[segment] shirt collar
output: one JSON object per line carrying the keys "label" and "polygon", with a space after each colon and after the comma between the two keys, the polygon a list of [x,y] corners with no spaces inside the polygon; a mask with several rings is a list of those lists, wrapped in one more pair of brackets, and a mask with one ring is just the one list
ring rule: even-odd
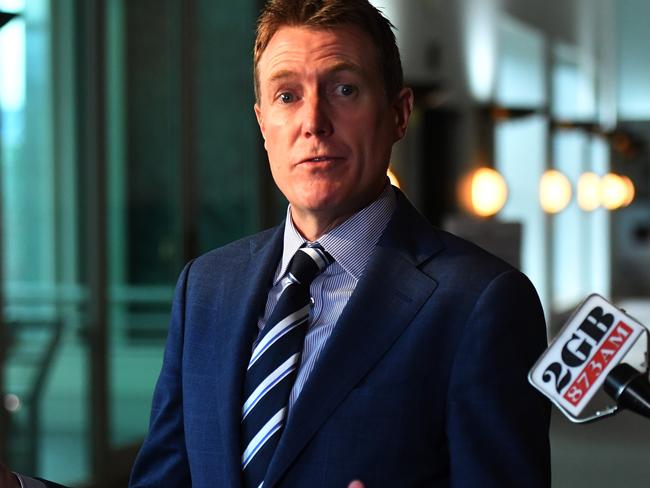
{"label": "shirt collar", "polygon": [[[396,199],[394,190],[388,183],[377,199],[319,238],[318,241],[342,268],[357,280],[361,277],[372,252],[389,221],[396,206]],[[284,276],[290,261],[296,251],[308,241],[302,237],[293,224],[289,204],[285,222],[282,260],[274,280],[274,285]]]}

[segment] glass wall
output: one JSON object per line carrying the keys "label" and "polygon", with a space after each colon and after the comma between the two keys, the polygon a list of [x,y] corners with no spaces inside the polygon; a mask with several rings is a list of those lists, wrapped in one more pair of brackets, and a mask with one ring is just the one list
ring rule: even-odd
{"label": "glass wall", "polygon": [[522,269],[531,280],[547,310],[548,298],[550,291],[546,280],[548,271],[545,265],[548,225],[544,214],[535,198],[530,195],[537,195],[539,179],[546,166],[547,122],[543,116],[530,116],[524,118],[501,122],[497,125],[495,137],[495,149],[497,168],[504,176],[509,185],[509,191],[507,203],[499,214],[499,218],[505,221],[519,222],[523,224],[521,245]]}
{"label": "glass wall", "polygon": [[508,108],[520,108],[530,111],[528,115],[497,122],[495,132],[495,166],[503,175],[509,185],[508,201],[498,217],[506,221],[521,222],[523,226],[521,249],[522,268],[534,284],[547,311],[550,291],[546,262],[548,223],[536,199],[530,197],[538,193],[539,179],[547,165],[548,118],[540,114],[545,106],[547,97],[546,80],[546,46],[543,34],[504,14],[499,22],[499,48],[496,95],[499,105]]}
{"label": "glass wall", "polygon": [[572,309],[590,293],[599,293],[606,297],[610,297],[609,242],[609,213],[601,207],[587,210],[580,208],[577,197],[579,176],[589,171],[601,176],[609,171],[609,152],[606,137],[589,129],[593,121],[597,120],[595,86],[595,81],[583,67],[585,54],[569,46],[560,44],[555,46],[553,55],[552,92],[552,114],[555,119],[563,122],[563,126],[553,132],[553,167],[563,173],[573,185],[574,195],[567,208],[553,217],[553,308],[559,311]]}
{"label": "glass wall", "polygon": [[208,1],[142,0],[137,2],[90,0],[0,0],[0,9],[21,14],[0,31],[1,178],[2,326],[8,339],[2,385],[8,420],[7,462],[18,471],[73,485],[93,481],[124,487],[129,467],[118,463],[131,458],[147,429],[151,395],[161,362],[175,280],[185,262],[203,252],[274,223],[280,214],[278,200],[270,189],[254,117],[250,55],[258,4],[254,0],[226,4]]}
{"label": "glass wall", "polygon": [[[540,32],[504,14],[500,21],[500,47],[496,95],[499,106],[512,110],[516,115],[496,123],[495,144],[496,166],[511,186],[508,201],[499,218],[523,222],[522,262],[523,269],[537,287],[548,316],[571,309],[588,294],[596,292],[606,296],[610,295],[609,234],[609,213],[601,208],[585,211],[579,207],[576,196],[577,184],[581,175],[587,171],[603,176],[609,169],[609,153],[607,140],[593,128],[597,119],[596,82],[593,67],[596,61],[575,47],[550,41]],[[547,169],[559,170],[568,180],[572,190],[572,196],[567,207],[554,214],[545,214],[538,200],[540,179]]]}
{"label": "glass wall", "polygon": [[251,1],[228,7],[208,1],[181,3],[153,1],[108,3],[109,64],[107,89],[109,126],[109,222],[111,236],[109,249],[111,425],[111,445],[119,449],[141,439],[147,428],[151,393],[160,368],[169,315],[169,307],[177,274],[188,259],[261,228],[260,193],[261,166],[259,159],[257,130],[253,115],[252,74],[249,55],[257,6]]}
{"label": "glass wall", "polygon": [[650,14],[650,4],[645,0],[618,0],[617,28],[619,49],[618,70],[618,91],[619,115],[622,120],[650,120],[650,93],[648,89],[650,82],[650,65],[646,62],[639,61],[647,59],[647,25],[646,20]]}
{"label": "glass wall", "polygon": [[[62,49],[71,43],[70,21],[58,15],[70,7],[70,2],[58,2],[59,13],[55,14],[49,0],[35,0],[28,2],[2,2],[0,8],[21,14],[0,31],[0,69],[2,80],[2,233],[4,301],[3,318],[9,340],[4,375],[5,405],[9,411],[9,462],[17,469],[71,482],[87,479],[89,475],[88,440],[88,349],[83,334],[86,288],[81,282],[79,273],[76,163],[74,151],[73,95],[74,85],[63,86],[66,76],[55,82],[56,74],[73,67],[73,61],[68,54],[63,66],[55,64],[59,58],[51,41],[60,35]],[[61,463],[62,452],[66,452],[66,463]]]}

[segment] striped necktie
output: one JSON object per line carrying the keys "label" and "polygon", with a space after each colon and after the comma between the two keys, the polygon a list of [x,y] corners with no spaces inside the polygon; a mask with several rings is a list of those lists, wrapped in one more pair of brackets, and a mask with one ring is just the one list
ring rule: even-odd
{"label": "striped necktie", "polygon": [[309,320],[311,301],[309,287],[314,278],[330,264],[331,257],[319,246],[300,248],[293,257],[289,265],[286,284],[281,295],[255,345],[246,371],[244,394],[245,401],[242,410],[242,466],[245,488],[261,488],[266,471],[277,445],[286,419],[289,395],[296,377]]}

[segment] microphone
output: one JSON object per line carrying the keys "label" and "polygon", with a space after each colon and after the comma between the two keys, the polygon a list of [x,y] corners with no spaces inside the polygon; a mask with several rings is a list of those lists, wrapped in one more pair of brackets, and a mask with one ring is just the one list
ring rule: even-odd
{"label": "microphone", "polygon": [[650,419],[650,384],[645,376],[627,363],[622,363],[617,366],[607,375],[604,385],[604,389],[607,394],[616,401],[618,406],[632,411]]}
{"label": "microphone", "polygon": [[[648,330],[637,321],[599,295],[593,293],[578,307],[530,371],[528,377],[530,383],[553,402],[571,421],[578,423],[593,421],[613,414],[625,408],[650,418],[650,385],[647,379]],[[642,338],[645,339],[645,373],[622,361]],[[585,414],[585,408],[601,390],[616,400],[617,405],[590,415]]]}

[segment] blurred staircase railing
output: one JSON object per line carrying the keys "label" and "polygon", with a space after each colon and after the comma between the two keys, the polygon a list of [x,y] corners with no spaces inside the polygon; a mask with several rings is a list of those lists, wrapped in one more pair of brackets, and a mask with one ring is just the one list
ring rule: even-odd
{"label": "blurred staircase railing", "polygon": [[38,463],[38,442],[41,426],[40,417],[42,405],[43,392],[61,339],[63,324],[59,319],[54,321],[14,321],[5,324],[5,334],[7,338],[5,369],[5,407],[10,411],[8,431],[11,457],[10,462],[14,470],[31,474],[37,471]]}

